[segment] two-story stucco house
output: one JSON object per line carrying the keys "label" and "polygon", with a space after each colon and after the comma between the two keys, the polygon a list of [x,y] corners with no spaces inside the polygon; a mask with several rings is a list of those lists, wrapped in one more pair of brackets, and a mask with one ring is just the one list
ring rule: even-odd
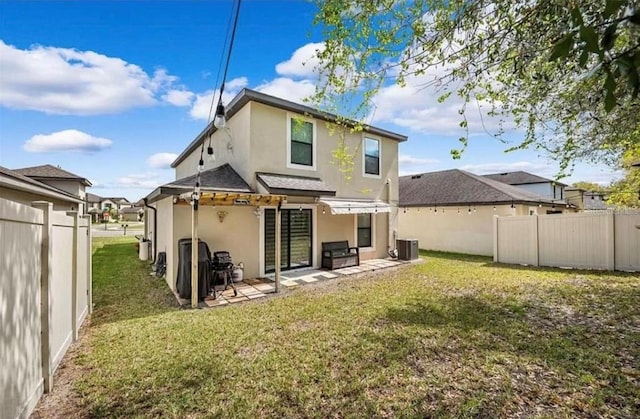
{"label": "two-story stucco house", "polygon": [[[226,128],[218,129],[211,124],[187,146],[174,162],[176,180],[158,188],[145,198],[149,207],[145,216],[147,237],[152,241],[153,255],[165,251],[167,258],[167,283],[175,290],[178,240],[192,236],[192,208],[189,204],[201,157],[204,164],[200,176],[200,189],[198,237],[207,243],[212,251],[229,251],[235,263],[243,261],[245,277],[261,277],[275,270],[275,238],[277,208],[281,219],[281,270],[320,266],[322,242],[348,240],[350,245],[359,247],[361,259],[386,257],[390,248],[394,248],[398,194],[398,143],[407,140],[406,136],[369,126],[360,131],[332,129],[331,123],[336,117],[308,107],[244,88],[228,105]],[[352,169],[345,173],[334,160],[341,143],[352,156]],[[208,158],[209,146],[213,149],[215,160]]]}
{"label": "two-story stucco house", "polygon": [[523,171],[516,171],[512,172],[507,172],[483,175],[484,177],[514,186],[533,194],[552,200],[560,205],[566,204],[566,199],[565,192],[566,184],[549,179]]}
{"label": "two-story stucco house", "polygon": [[91,186],[91,182],[87,179],[58,167],[48,164],[45,165],[14,169],[13,172],[49,186],[65,194],[76,198],[80,202],[72,204],[67,208],[64,204],[60,208],[78,211],[83,215],[85,212],[85,188]]}

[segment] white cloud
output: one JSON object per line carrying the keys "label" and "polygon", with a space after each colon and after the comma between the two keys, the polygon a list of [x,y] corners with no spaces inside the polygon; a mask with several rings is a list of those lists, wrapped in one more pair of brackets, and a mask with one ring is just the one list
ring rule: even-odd
{"label": "white cloud", "polygon": [[315,84],[309,80],[301,80],[297,81],[289,78],[281,77],[262,84],[255,88],[257,91],[284,99],[299,103],[304,103],[303,99],[307,98],[313,94],[315,90]]}
{"label": "white cloud", "polygon": [[112,142],[110,139],[95,137],[89,134],[73,129],[47,134],[41,134],[35,135],[26,141],[23,147],[27,152],[49,152],[66,151],[93,152],[102,150],[111,146]]}
{"label": "white cloud", "polygon": [[152,155],[147,159],[147,163],[151,168],[160,169],[170,169],[170,165],[176,159],[178,155],[174,153],[169,153],[163,152],[161,153],[157,153]]}
{"label": "white cloud", "polygon": [[[207,120],[209,119],[210,109],[212,114],[215,112],[215,107],[217,103],[219,94],[219,90],[210,90],[196,95],[190,113],[191,117],[195,119]],[[225,84],[225,91],[222,98],[223,99],[223,103],[228,104],[238,92],[248,84],[248,79],[245,77],[238,77],[240,78],[233,79]],[[212,98],[215,96],[213,103],[213,110],[212,107]]]}
{"label": "white cloud", "polygon": [[399,165],[404,166],[427,165],[439,163],[439,161],[435,159],[428,158],[424,158],[416,157],[404,154],[399,154],[398,161]]}
{"label": "white cloud", "polygon": [[186,90],[174,90],[176,89],[168,91],[165,95],[162,96],[163,101],[167,102],[175,106],[191,106],[192,102],[195,95],[191,92]]}
{"label": "white cloud", "polygon": [[[454,93],[442,103],[437,100],[444,92],[438,81],[448,70],[443,67],[435,69],[430,69],[423,75],[410,75],[405,78],[406,85],[402,87],[396,84],[383,87],[372,100],[374,106],[369,119],[374,123],[392,123],[398,126],[404,127],[416,132],[454,136],[466,135],[466,130],[459,125],[464,119],[459,113],[464,104],[463,100]],[[466,119],[470,137],[477,134],[490,135],[497,133],[500,127],[499,118],[487,116],[491,108],[488,101],[472,100],[466,107]],[[513,129],[513,124],[508,119],[504,125],[504,129]]]}
{"label": "white cloud", "polygon": [[120,188],[139,188],[152,189],[157,187],[167,182],[169,180],[162,180],[157,172],[147,172],[146,173],[132,174],[124,176],[117,178],[116,183],[111,187]]}
{"label": "white cloud", "polygon": [[276,73],[282,76],[287,76],[307,78],[318,75],[317,67],[319,63],[317,56],[317,52],[324,50],[325,46],[324,43],[309,43],[299,48],[292,54],[291,58],[276,65]]}
{"label": "white cloud", "polygon": [[178,79],[162,69],[155,71],[153,75],[147,74],[142,68],[118,58],[106,56],[95,52],[35,45],[23,50],[0,41],[0,66],[2,73],[0,80],[0,105],[16,109],[33,110],[53,114],[91,115],[115,113],[134,107],[143,106],[150,106],[158,103],[157,96],[170,90]]}

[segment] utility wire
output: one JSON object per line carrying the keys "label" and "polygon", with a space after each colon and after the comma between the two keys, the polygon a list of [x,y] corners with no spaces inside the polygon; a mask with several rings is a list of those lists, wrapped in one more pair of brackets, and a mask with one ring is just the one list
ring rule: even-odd
{"label": "utility wire", "polygon": [[[224,56],[231,29],[231,25],[233,17],[233,13],[230,13],[227,25],[227,28],[223,45],[223,49],[221,50],[220,59],[215,81],[214,88],[218,86],[219,79],[223,64],[224,60]],[[215,91],[212,96],[208,118],[208,123],[211,122],[211,118],[215,101]]]}
{"label": "utility wire", "polygon": [[[241,0],[237,0],[234,20],[225,64],[225,68],[222,80],[219,97],[218,104],[221,103],[225,85],[232,50],[236,32],[241,2]],[[204,146],[205,142],[204,139],[201,145],[200,156],[196,176],[196,180],[194,192],[194,208],[197,209],[197,196],[200,188],[201,172],[204,162],[203,158],[204,156]],[[207,125],[211,121],[211,116],[215,94],[212,97],[212,102],[210,108]],[[226,47],[231,19],[231,15],[228,23],[226,37],[225,35],[224,47]],[[221,61],[216,78],[216,84],[217,86],[222,61]],[[211,141],[211,136],[209,139],[209,145]]]}
{"label": "utility wire", "polygon": [[232,51],[235,38],[241,2],[241,0],[237,0],[235,15],[235,18],[231,35],[230,43],[229,47],[225,66],[225,70],[223,75],[219,99],[218,103],[221,103],[222,97],[224,90],[228,70]]}

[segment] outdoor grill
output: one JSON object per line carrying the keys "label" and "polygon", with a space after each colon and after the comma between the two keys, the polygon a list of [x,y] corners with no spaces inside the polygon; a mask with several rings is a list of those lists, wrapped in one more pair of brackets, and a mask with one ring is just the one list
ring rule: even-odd
{"label": "outdoor grill", "polygon": [[216,297],[216,292],[215,285],[219,283],[224,284],[224,288],[221,293],[230,286],[234,291],[234,296],[237,296],[237,291],[233,282],[232,278],[234,267],[231,256],[228,251],[218,251],[213,253],[212,270],[213,274],[212,281],[212,290],[214,298]]}

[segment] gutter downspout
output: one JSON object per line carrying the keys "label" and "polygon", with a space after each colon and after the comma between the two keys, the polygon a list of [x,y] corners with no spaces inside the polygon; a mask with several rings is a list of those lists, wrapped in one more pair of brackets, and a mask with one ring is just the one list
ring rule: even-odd
{"label": "gutter downspout", "polygon": [[392,209],[395,209],[395,214],[389,212],[388,223],[388,248],[387,253],[391,258],[397,258],[396,239],[397,230],[393,228],[392,217],[396,219],[396,229],[397,227],[397,223],[399,208],[397,205],[394,207],[391,201],[391,179],[387,178],[386,182],[387,192],[387,203],[391,205]]}
{"label": "gutter downspout", "polygon": [[153,210],[154,214],[153,240],[152,245],[153,247],[152,264],[155,264],[157,249],[156,251],[157,245],[157,209],[148,205],[148,203],[147,198],[143,198],[144,206],[149,209]]}

